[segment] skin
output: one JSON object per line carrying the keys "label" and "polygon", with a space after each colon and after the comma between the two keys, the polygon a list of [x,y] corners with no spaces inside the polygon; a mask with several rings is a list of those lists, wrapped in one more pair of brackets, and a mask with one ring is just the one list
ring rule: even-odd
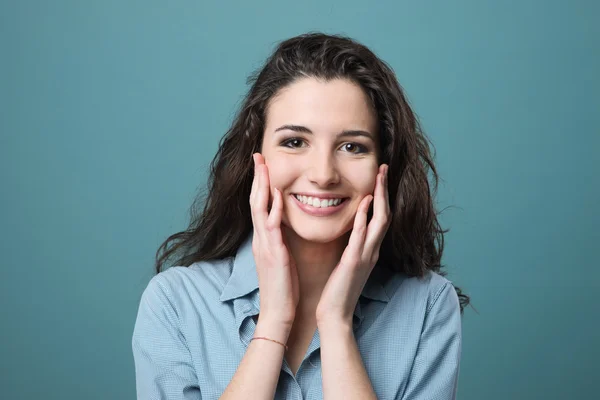
{"label": "skin", "polygon": [[[373,194],[379,169],[378,158],[379,141],[376,115],[362,89],[357,85],[347,80],[336,80],[325,82],[306,77],[281,90],[269,103],[261,153],[268,170],[270,187],[270,203],[275,195],[275,188],[279,189],[283,196],[282,233],[297,266],[300,291],[299,310],[314,310],[327,281],[340,259],[348,240],[360,202],[369,194]],[[342,211],[330,217],[316,217],[308,215],[296,206],[291,194],[299,192],[336,193],[350,198]],[[372,139],[364,137],[348,137],[336,138],[337,134],[345,130],[362,130],[371,134]],[[314,134],[297,132],[287,129],[275,131],[285,125],[297,125],[309,128]]]}
{"label": "skin", "polygon": [[[295,375],[316,325],[320,333],[323,393],[325,399],[377,399],[364,366],[352,329],[352,315],[361,292],[377,260],[381,243],[391,221],[387,187],[387,164],[378,165],[377,142],[375,116],[360,88],[348,81],[338,80],[325,83],[308,77],[291,85],[273,98],[267,113],[267,121],[261,153],[254,154],[255,172],[250,198],[254,232],[252,248],[256,264],[260,293],[260,313],[253,338],[265,337],[271,340],[252,340],[232,380],[221,399],[255,398],[272,400],[284,355]],[[342,194],[349,199],[345,209],[329,217],[314,217],[301,211],[290,196],[298,191]],[[368,131],[374,139],[352,138],[352,142],[363,144],[367,150],[356,155],[356,146],[346,147],[348,139],[336,139],[336,133],[349,129]],[[310,135],[275,130],[285,124],[303,125],[314,133]],[[284,138],[302,136],[302,142],[292,149],[280,146]],[[367,211],[373,202],[373,218],[367,222]]]}

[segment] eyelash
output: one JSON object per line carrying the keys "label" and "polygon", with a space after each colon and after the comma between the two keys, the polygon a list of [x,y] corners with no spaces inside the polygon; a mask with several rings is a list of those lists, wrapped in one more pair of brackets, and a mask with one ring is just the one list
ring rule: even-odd
{"label": "eyelash", "polygon": [[[357,152],[354,152],[350,151],[351,154],[359,154],[368,153],[368,151],[367,147],[361,144],[353,142],[347,142],[343,144],[345,145],[343,146],[350,144],[357,147],[361,151]],[[305,141],[301,138],[295,137],[282,141],[281,145],[292,149],[299,148],[297,147],[288,146],[288,144],[292,142],[297,140],[300,141]]]}

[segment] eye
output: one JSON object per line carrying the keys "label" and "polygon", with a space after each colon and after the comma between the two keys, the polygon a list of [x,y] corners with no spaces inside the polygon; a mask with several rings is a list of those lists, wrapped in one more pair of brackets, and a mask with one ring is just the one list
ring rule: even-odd
{"label": "eye", "polygon": [[358,154],[362,153],[366,153],[368,151],[366,147],[357,143],[348,142],[350,143],[344,143],[343,147],[351,153]]}
{"label": "eye", "polygon": [[[357,154],[367,153],[368,149],[363,145],[357,143],[351,142],[347,142],[342,147],[345,151],[350,153]],[[306,143],[302,138],[295,137],[286,140],[281,143],[281,146],[289,148],[299,148],[304,147],[301,145]]]}
{"label": "eye", "polygon": [[302,139],[298,138],[291,138],[287,140],[286,140],[281,143],[282,146],[290,148],[299,148],[298,144],[300,144],[304,142]]}

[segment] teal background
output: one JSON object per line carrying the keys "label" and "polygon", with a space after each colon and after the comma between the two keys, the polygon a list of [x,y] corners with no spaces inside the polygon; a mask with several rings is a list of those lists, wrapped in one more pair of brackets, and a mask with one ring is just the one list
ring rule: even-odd
{"label": "teal background", "polygon": [[441,177],[439,200],[444,227],[449,228],[444,259],[451,280],[471,296],[477,312],[469,307],[464,314],[459,399],[590,399],[600,378],[599,264],[597,256],[600,195],[599,179],[600,121],[600,3],[592,1],[289,1],[55,1],[0,1],[0,245],[2,273],[0,280],[0,397],[8,399],[133,399],[136,393],[131,338],[139,297],[152,275],[155,250],[168,235],[185,228],[190,204],[205,180],[207,167],[247,88],[244,79],[263,62],[278,41],[311,30],[348,34],[369,46],[393,67],[426,131],[435,144]]}

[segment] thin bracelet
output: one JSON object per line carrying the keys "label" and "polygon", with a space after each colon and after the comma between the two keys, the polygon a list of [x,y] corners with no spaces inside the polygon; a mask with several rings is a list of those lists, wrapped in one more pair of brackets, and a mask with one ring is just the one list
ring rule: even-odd
{"label": "thin bracelet", "polygon": [[284,346],[285,349],[288,350],[288,346],[283,343],[280,342],[276,340],[265,337],[253,337],[251,340],[251,341],[255,339],[262,339],[271,341],[279,344],[283,346]]}

